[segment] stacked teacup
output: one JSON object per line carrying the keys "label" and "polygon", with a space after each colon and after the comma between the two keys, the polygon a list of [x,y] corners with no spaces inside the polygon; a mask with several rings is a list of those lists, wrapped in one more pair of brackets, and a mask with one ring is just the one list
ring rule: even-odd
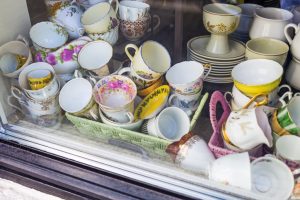
{"label": "stacked teacup", "polygon": [[[128,73],[128,76],[133,80],[137,87],[140,96],[146,96],[162,84],[162,77],[167,71],[171,65],[171,59],[169,54],[165,47],[159,43],[154,41],[145,41],[139,48],[133,44],[129,44],[125,47],[125,51],[131,62],[131,66],[120,70],[119,74],[123,74]],[[133,56],[130,54],[129,49],[134,49],[135,52]]]}
{"label": "stacked teacup", "polygon": [[12,94],[18,101],[21,107],[15,106],[10,96],[8,100],[10,105],[15,108],[19,110],[32,122],[39,125],[47,127],[53,126],[59,123],[61,118],[61,111],[60,107],[58,103],[58,95],[60,88],[60,81],[56,78],[55,73],[51,65],[42,62],[38,62],[25,67],[22,71],[19,76],[19,83],[20,89],[16,87],[12,86],[11,90]]}
{"label": "stacked teacup", "polygon": [[197,108],[199,104],[199,100],[203,86],[203,81],[208,74],[209,74],[210,70],[205,74],[205,69],[203,65],[197,62],[193,61],[183,61],[185,62],[178,63],[171,67],[166,74],[166,79],[169,84],[171,88],[171,95],[169,98],[169,106],[175,106],[185,111],[188,116],[191,116],[192,114]]}
{"label": "stacked teacup", "polygon": [[[118,16],[120,20],[120,29],[125,38],[129,40],[134,41],[138,40],[143,37],[146,33],[150,31],[149,26],[150,28],[151,17],[149,12],[150,10],[150,5],[147,4],[142,2],[136,1],[120,1]],[[160,18],[156,15],[153,17],[157,18],[158,22],[155,29],[159,26],[160,22]]]}

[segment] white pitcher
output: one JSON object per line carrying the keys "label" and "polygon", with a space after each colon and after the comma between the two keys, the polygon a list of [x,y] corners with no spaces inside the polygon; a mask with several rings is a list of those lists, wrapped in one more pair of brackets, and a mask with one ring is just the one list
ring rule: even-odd
{"label": "white pitcher", "polygon": [[[300,24],[296,25],[296,24],[291,23],[287,25],[286,25],[284,29],[284,33],[286,38],[287,39],[289,44],[291,45],[290,49],[293,56],[294,57],[299,60],[300,60],[300,44],[299,46],[300,41],[300,37],[299,30]],[[293,39],[288,31],[289,28],[293,28],[294,29],[295,37],[294,35]]]}

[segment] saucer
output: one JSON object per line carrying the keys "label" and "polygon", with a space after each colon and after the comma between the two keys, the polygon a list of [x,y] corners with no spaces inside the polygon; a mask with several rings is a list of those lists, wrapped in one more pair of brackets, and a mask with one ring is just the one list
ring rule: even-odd
{"label": "saucer", "polygon": [[156,89],[144,98],[139,104],[136,109],[134,113],[134,116],[135,120],[140,119],[149,119],[154,117],[164,108],[167,103],[168,98],[170,91],[170,87],[167,85],[162,85]]}
{"label": "saucer", "polygon": [[211,60],[204,58],[201,57],[192,53],[193,52],[188,52],[187,57],[194,59],[192,60],[197,60],[199,62],[203,63],[207,63],[219,65],[236,65],[245,60],[245,58],[244,57],[238,60],[219,61]]}
{"label": "saucer", "polygon": [[210,60],[228,61],[229,60],[238,60],[244,57],[245,55],[245,44],[242,42],[232,39],[229,38],[229,44],[231,48],[230,52],[226,54],[216,54],[206,51],[206,46],[210,39],[210,35],[205,35],[207,36],[200,36],[190,39],[187,44],[187,47],[192,53],[200,56]]}

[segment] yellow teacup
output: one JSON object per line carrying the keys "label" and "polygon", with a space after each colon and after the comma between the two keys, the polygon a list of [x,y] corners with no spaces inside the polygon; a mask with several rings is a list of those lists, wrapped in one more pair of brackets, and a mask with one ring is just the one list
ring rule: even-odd
{"label": "yellow teacup", "polygon": [[44,88],[52,79],[52,75],[51,71],[47,70],[42,70],[36,69],[38,70],[34,70],[28,73],[27,77],[29,84],[29,85],[32,90],[36,90]]}

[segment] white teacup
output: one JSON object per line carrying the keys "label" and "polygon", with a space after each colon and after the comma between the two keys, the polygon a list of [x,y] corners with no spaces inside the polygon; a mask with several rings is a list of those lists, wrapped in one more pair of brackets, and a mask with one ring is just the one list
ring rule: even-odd
{"label": "white teacup", "polygon": [[257,10],[256,11],[255,15],[249,34],[250,38],[253,39],[261,37],[269,37],[275,39],[281,40],[282,41],[286,41],[286,39],[284,33],[284,27],[289,23],[292,21],[293,15],[292,13],[286,10],[278,8],[268,7],[266,8],[261,8]]}
{"label": "white teacup", "polygon": [[282,135],[276,142],[276,156],[280,159],[284,161],[292,161],[297,163],[300,164],[300,137],[293,135]]}
{"label": "white teacup", "polygon": [[250,160],[249,156],[247,152],[243,153],[240,153],[227,155],[217,159],[212,164],[209,171],[209,179],[215,181],[234,186],[242,188],[247,190],[251,190],[251,175]]}
{"label": "white teacup", "polygon": [[124,0],[126,1],[121,1],[119,5],[119,17],[120,19],[133,22],[148,15],[149,15],[150,5],[147,4],[142,2],[136,1],[132,1]]}
{"label": "white teacup", "polygon": [[161,111],[159,115],[158,116],[151,119],[143,125],[142,130],[143,132],[151,135],[157,137],[165,139],[169,141],[177,141],[190,130],[190,120],[186,113],[180,109],[176,107],[168,107]]}
{"label": "white teacup", "polygon": [[298,75],[300,72],[300,61],[293,57],[289,64],[288,69],[287,69],[285,77],[288,83],[294,88],[298,90],[300,90],[300,80],[298,76]]}
{"label": "white teacup", "polygon": [[95,100],[99,105],[104,115],[109,119],[116,122],[123,123],[128,123],[133,122],[134,118],[133,116],[134,108],[134,100],[137,94],[137,90],[136,86],[132,80],[124,76],[118,75],[110,75],[103,78],[96,83],[93,90],[93,93]]}
{"label": "white teacup", "polygon": [[85,117],[90,119],[97,120],[99,119],[98,110],[97,104],[96,103],[93,98],[93,88],[89,81],[85,79],[81,78],[75,78],[65,84],[63,88],[61,90],[59,96],[59,103],[62,109],[74,115],[79,116]]}
{"label": "white teacup", "polygon": [[[213,154],[208,147],[207,143],[201,138],[199,136],[195,135],[194,135],[178,147],[180,148],[176,156],[175,163],[179,165],[181,167],[185,169],[190,170],[196,173],[205,174],[203,175],[208,175],[209,169],[212,164],[215,160],[215,158]],[[181,139],[179,143],[181,143]]]}
{"label": "white teacup", "polygon": [[166,79],[170,86],[173,91],[177,93],[184,94],[196,94],[200,92],[200,91],[203,87],[203,82],[210,72],[211,68],[210,67],[208,71],[205,75],[205,69],[203,65],[198,62],[192,61],[185,61],[176,64],[169,69],[166,74]]}

